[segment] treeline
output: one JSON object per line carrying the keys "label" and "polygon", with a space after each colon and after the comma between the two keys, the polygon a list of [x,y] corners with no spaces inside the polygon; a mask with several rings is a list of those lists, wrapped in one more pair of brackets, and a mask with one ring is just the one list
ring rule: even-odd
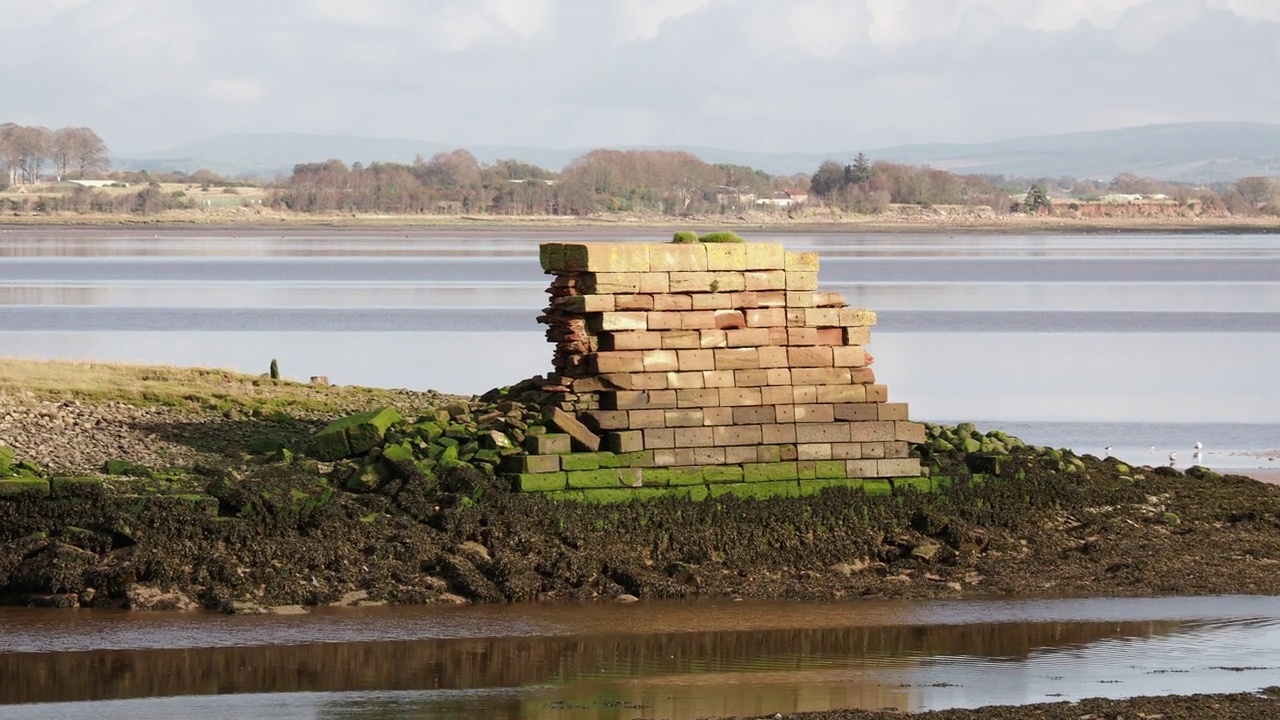
{"label": "treeline", "polygon": [[58,181],[71,176],[83,178],[91,174],[103,173],[110,168],[106,143],[92,129],[85,127],[65,127],[54,130],[41,126],[24,126],[9,122],[0,125],[0,159],[5,171],[0,183],[4,186],[37,184],[43,181],[46,167],[50,168]]}

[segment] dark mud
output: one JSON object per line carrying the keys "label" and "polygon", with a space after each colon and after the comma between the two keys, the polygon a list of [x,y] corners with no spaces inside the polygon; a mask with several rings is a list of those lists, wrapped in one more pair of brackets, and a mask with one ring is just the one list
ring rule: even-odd
{"label": "dark mud", "polygon": [[[248,465],[234,470],[200,464],[188,475],[166,481],[114,478],[104,484],[63,489],[59,497],[0,497],[0,592],[12,604],[259,611],[272,606],[387,603],[486,602],[713,596],[792,599],[947,597],[1006,595],[1280,594],[1280,488],[1245,478],[1151,468],[1128,471],[1113,460],[1082,457],[1083,472],[1064,472],[1031,449],[1020,448],[982,483],[968,480],[963,455],[939,458],[959,480],[947,495],[922,495],[905,488],[880,498],[837,488],[807,499],[741,500],[727,497],[702,503],[665,500],[614,506],[585,506],[518,494],[466,467],[401,481],[379,493],[357,494],[333,489],[312,461]],[[161,495],[148,491],[159,481],[171,484]]]}

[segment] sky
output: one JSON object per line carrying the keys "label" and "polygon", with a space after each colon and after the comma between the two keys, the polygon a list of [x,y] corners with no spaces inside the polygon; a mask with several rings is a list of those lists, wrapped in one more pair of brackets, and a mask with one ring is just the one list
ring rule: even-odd
{"label": "sky", "polygon": [[408,138],[460,147],[495,145],[544,147],[697,146],[768,152],[813,152],[938,142],[970,142],[1171,122],[1212,121],[1280,122],[1280,0],[246,0],[0,0],[7,72],[0,100],[0,122],[92,127],[116,154],[150,152],[229,133],[283,132]]}

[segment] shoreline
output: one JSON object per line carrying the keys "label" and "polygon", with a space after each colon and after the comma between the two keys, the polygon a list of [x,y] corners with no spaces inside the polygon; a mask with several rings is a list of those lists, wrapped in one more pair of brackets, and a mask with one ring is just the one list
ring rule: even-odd
{"label": "shoreline", "polygon": [[960,215],[891,215],[804,217],[792,218],[763,215],[670,217],[629,215],[604,215],[581,217],[541,216],[389,215],[310,215],[275,213],[193,213],[174,212],[145,217],[105,215],[58,215],[0,216],[0,233],[21,229],[42,230],[65,228],[106,230],[140,228],[163,230],[244,230],[332,228],[362,230],[565,229],[586,230],[621,227],[633,231],[725,228],[792,233],[971,234],[1280,234],[1280,218],[1102,218],[1080,219],[1041,216],[1007,215],[988,217],[968,217]]}

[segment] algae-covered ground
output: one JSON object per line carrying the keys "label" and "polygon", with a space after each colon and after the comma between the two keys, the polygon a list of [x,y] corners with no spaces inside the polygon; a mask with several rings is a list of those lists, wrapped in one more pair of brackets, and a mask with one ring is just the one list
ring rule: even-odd
{"label": "algae-covered ground", "polygon": [[[1280,488],[1243,477],[1126,466],[1119,461],[1025,446],[996,434],[935,427],[919,454],[950,487],[934,494],[904,483],[884,495],[837,487],[809,497],[759,500],[726,496],[694,503],[677,497],[610,505],[581,504],[514,492],[500,472],[508,440],[537,432],[530,390],[463,399],[428,393],[304,385],[218,371],[5,361],[0,382],[0,444],[14,451],[0,484],[0,600],[23,605],[212,609],[245,613],[295,605],[708,596],[760,598],[941,597],[1024,595],[1280,594]],[[391,406],[402,420],[383,424],[381,438],[352,457],[335,461],[315,444],[316,433],[338,417]]]}

